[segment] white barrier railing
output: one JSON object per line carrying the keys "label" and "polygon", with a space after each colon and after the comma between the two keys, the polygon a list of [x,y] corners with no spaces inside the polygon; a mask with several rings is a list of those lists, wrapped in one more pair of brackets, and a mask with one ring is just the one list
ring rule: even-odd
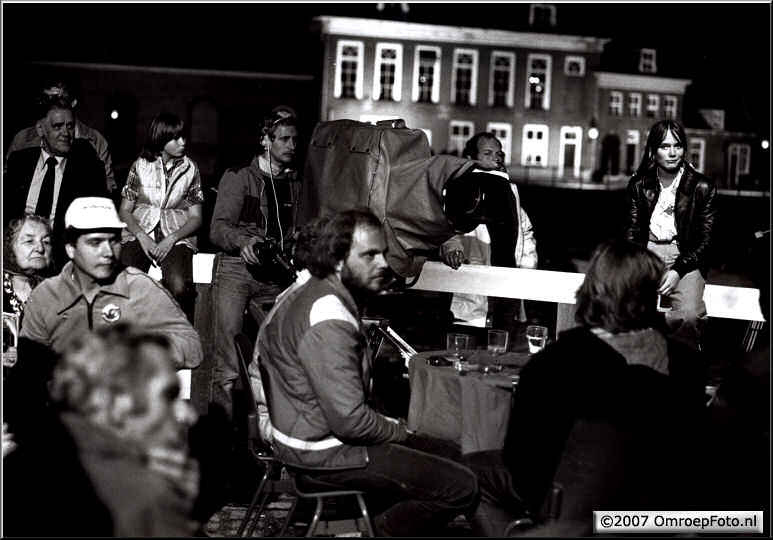
{"label": "white barrier railing", "polygon": [[[578,273],[471,265],[464,265],[455,271],[441,262],[428,261],[424,265],[418,280],[411,289],[444,292],[462,292],[502,297],[570,304],[575,304],[575,293],[584,278],[584,274]],[[708,315],[712,317],[754,321],[764,321],[759,304],[760,289],[752,288],[707,284],[704,294]],[[193,275],[195,283],[211,283],[214,254],[198,253],[193,257]]]}

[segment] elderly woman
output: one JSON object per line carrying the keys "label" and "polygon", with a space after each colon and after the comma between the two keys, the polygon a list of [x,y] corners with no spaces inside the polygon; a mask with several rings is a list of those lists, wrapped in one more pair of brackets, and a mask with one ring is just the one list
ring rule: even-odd
{"label": "elderly woman", "polygon": [[28,213],[21,218],[12,220],[5,229],[3,251],[3,364],[5,368],[15,363],[16,341],[18,337],[19,321],[26,302],[33,288],[52,272],[52,230],[47,220],[40,216]]}

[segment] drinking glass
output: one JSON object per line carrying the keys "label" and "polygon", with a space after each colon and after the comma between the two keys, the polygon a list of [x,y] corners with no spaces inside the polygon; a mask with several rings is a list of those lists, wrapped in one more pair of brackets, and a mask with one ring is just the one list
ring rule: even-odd
{"label": "drinking glass", "polygon": [[496,358],[499,354],[504,354],[507,350],[509,339],[509,332],[505,330],[500,330],[492,329],[488,331],[488,350],[492,357]]}
{"label": "drinking glass", "polygon": [[462,352],[469,348],[469,335],[458,333],[447,333],[447,349],[451,355],[457,357],[460,361],[464,359],[464,353]]}
{"label": "drinking glass", "polygon": [[546,327],[537,325],[527,325],[526,336],[530,354],[536,354],[545,348],[548,335],[548,330]]}

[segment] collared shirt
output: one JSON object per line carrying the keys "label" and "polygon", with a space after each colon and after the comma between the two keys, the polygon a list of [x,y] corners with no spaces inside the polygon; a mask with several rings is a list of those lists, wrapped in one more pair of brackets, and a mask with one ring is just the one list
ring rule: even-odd
{"label": "collared shirt", "polygon": [[64,352],[74,337],[121,321],[141,325],[150,331],[162,334],[169,340],[177,369],[197,367],[201,363],[203,354],[199,335],[168,291],[145,273],[133,267],[127,267],[116,274],[112,282],[101,285],[91,304],[87,299],[74,272],[74,265],[71,260],[63,268],[60,274],[45,280],[33,290],[25,306],[20,337],[24,337],[48,347],[58,354]]}
{"label": "collared shirt", "polygon": [[[190,218],[188,207],[203,203],[204,199],[199,171],[195,163],[184,155],[181,159],[173,160],[166,169],[160,156],[151,162],[143,158],[138,159],[132,166],[125,185],[121,192],[121,196],[136,203],[132,213],[141,229],[149,234],[158,226],[165,237],[181,228]],[[177,242],[197,251],[196,239],[195,235]],[[126,242],[136,238],[124,228],[122,241]]]}
{"label": "collared shirt", "polygon": [[677,234],[675,218],[674,214],[675,208],[676,195],[684,169],[683,165],[674,180],[668,188],[663,188],[662,184],[655,208],[650,219],[650,232],[660,241],[666,241],[674,239]]}
{"label": "collared shirt", "polygon": [[[35,213],[43,182],[48,166],[46,162],[51,155],[41,146],[41,154],[33,174],[26,202],[26,212]],[[67,161],[66,157],[60,156],[52,156],[57,160],[57,164],[54,169],[55,173],[54,194],[51,213],[48,217],[52,225],[57,208],[57,203],[61,187],[64,170],[66,166]]]}

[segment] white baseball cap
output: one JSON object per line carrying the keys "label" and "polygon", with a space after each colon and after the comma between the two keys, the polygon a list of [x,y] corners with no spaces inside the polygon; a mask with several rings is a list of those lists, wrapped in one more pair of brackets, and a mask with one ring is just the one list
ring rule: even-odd
{"label": "white baseball cap", "polygon": [[116,229],[126,227],[126,223],[122,222],[119,217],[112,199],[100,197],[82,197],[74,199],[67,210],[65,216],[65,228],[88,229]]}

